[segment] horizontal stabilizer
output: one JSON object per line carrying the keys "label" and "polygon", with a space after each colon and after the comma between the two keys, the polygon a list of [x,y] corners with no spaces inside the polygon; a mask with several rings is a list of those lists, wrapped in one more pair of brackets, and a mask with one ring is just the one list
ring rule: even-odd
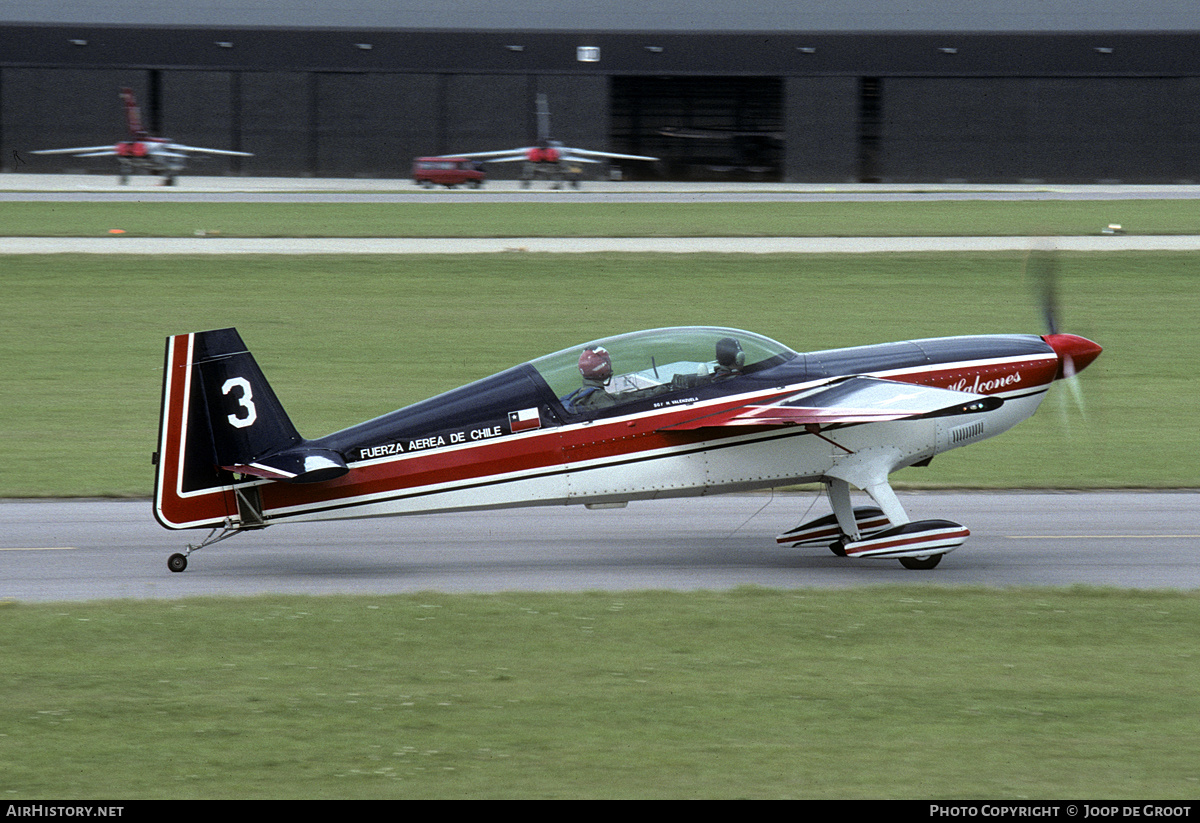
{"label": "horizontal stabilizer", "polygon": [[221,466],[225,470],[266,479],[295,483],[315,483],[335,479],[347,473],[348,468],[341,454],[331,450],[300,446],[249,463]]}

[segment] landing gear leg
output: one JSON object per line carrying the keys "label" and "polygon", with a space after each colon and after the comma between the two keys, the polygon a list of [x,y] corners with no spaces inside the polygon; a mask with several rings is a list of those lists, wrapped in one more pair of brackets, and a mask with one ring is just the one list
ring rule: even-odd
{"label": "landing gear leg", "polygon": [[174,573],[182,572],[187,568],[188,558],[192,552],[222,541],[244,530],[241,526],[235,525],[232,519],[227,518],[221,526],[214,527],[206,539],[196,545],[189,544],[182,553],[175,553],[170,556],[167,563],[169,570]]}
{"label": "landing gear leg", "polygon": [[893,526],[898,526],[908,523],[910,519],[904,509],[890,485],[885,481],[868,486],[864,489],[880,507]]}
{"label": "landing gear leg", "polygon": [[847,540],[860,540],[860,534],[854,514],[849,484],[844,480],[837,478],[827,478],[825,482],[827,494],[843,536]]}
{"label": "landing gear leg", "polygon": [[[939,564],[944,553],[960,545],[970,533],[960,524],[942,520],[911,521],[886,478],[865,477],[857,483],[880,507],[875,511],[886,519],[886,527],[863,534],[851,502],[849,481],[828,475],[825,480],[828,496],[834,511],[840,535],[829,547],[837,556],[874,557],[895,557],[908,570],[931,570]],[[918,554],[925,547],[931,551],[927,554]],[[909,552],[908,556],[895,556]]]}

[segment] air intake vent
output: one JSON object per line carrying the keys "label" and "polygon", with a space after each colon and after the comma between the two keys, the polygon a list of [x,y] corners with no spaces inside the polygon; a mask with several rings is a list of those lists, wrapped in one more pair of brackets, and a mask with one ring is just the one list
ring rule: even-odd
{"label": "air intake vent", "polygon": [[956,428],[951,431],[951,444],[956,445],[981,437],[984,432],[984,425],[982,421],[977,421],[968,425],[961,426]]}

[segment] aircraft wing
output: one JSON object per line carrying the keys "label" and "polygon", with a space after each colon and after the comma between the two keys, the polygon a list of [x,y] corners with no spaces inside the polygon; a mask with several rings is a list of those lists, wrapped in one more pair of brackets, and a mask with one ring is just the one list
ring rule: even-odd
{"label": "aircraft wing", "polygon": [[254,155],[243,151],[224,150],[196,147],[173,143],[168,143],[165,147],[175,151],[190,152],[230,156],[240,156],[249,157]]}
{"label": "aircraft wing", "polygon": [[[569,161],[591,163],[598,163],[603,161],[595,158],[656,161],[660,158],[653,157],[604,152],[568,147],[557,147],[562,161]],[[495,163],[526,161],[529,152],[537,147],[530,146],[505,150],[470,153],[459,153],[436,156],[440,159],[457,158],[477,159]]]}
{"label": "aircraft wing", "polygon": [[1003,404],[1002,398],[868,377],[850,377],[835,380],[801,392],[772,399],[763,403],[753,403],[726,409],[667,426],[663,430],[692,430],[710,427],[743,426],[827,425],[878,422],[989,411]]}
{"label": "aircraft wing", "polygon": [[509,149],[471,153],[459,153],[436,156],[436,159],[444,159],[461,158],[486,160],[490,162],[512,162],[525,160],[528,153],[534,146]]}
{"label": "aircraft wing", "polygon": [[81,156],[101,156],[109,154],[115,154],[116,150],[112,144],[98,146],[31,151],[32,154],[45,155],[75,154]]}
{"label": "aircraft wing", "polygon": [[598,151],[568,147],[564,147],[560,150],[565,159],[574,159],[586,162],[600,162],[596,160],[589,161],[584,158],[595,158],[616,159],[637,160],[654,162],[661,159],[657,157],[633,155]]}

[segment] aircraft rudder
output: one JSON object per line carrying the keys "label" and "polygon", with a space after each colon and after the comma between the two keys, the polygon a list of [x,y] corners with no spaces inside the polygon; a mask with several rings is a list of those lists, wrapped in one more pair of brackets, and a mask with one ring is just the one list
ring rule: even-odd
{"label": "aircraft rudder", "polygon": [[133,139],[140,139],[145,136],[146,132],[141,119],[140,110],[138,106],[132,88],[125,87],[120,90],[120,96],[124,105],[129,136]]}
{"label": "aircraft rudder", "polygon": [[259,366],[234,328],[197,333],[194,367],[203,395],[217,465],[227,468],[249,464],[264,456],[299,444],[302,440]]}

